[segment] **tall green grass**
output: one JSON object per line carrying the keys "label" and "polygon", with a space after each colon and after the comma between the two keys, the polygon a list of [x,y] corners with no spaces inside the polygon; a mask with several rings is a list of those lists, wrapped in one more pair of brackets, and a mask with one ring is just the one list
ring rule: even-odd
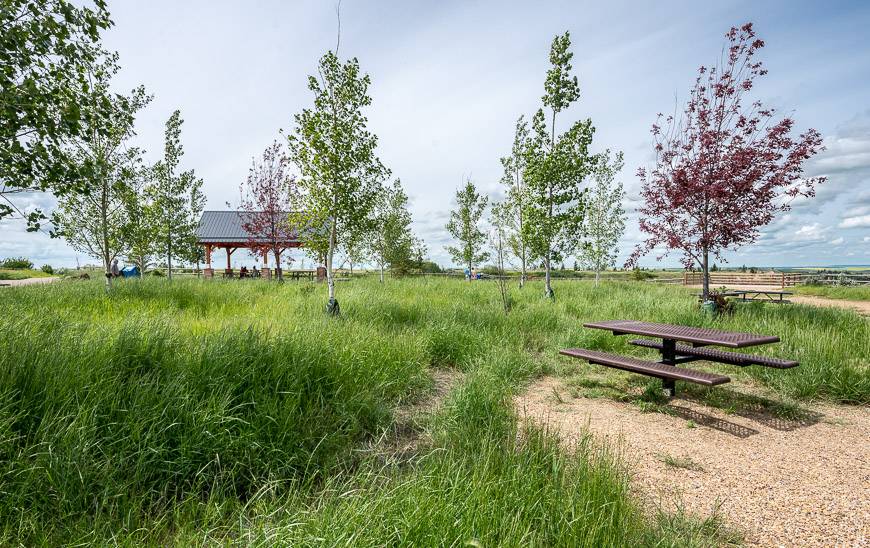
{"label": "tall green grass", "polygon": [[809,295],[818,296],[835,299],[839,299],[863,301],[870,301],[870,285],[854,286],[840,286],[804,285],[795,287],[790,289],[796,293],[803,295]]}
{"label": "tall green grass", "polygon": [[[746,307],[733,317],[714,321],[700,316],[688,291],[637,283],[562,282],[555,303],[542,299],[536,283],[514,294],[514,310],[505,316],[493,284],[452,280],[356,280],[339,286],[344,316],[332,320],[323,313],[323,287],[315,284],[154,279],[120,281],[109,297],[99,282],[73,282],[0,291],[0,544],[61,544],[79,542],[134,542],[183,545],[209,541],[269,544],[462,544],[680,545],[682,522],[649,520],[628,493],[618,457],[588,439],[567,453],[551,435],[518,425],[509,402],[527,379],[565,363],[555,354],[560,347],[577,346],[643,353],[612,334],[581,328],[583,320],[631,318],[748,330],[780,335],[785,343],[763,351],[801,359],[799,369],[757,373],[757,379],[783,395],[866,403],[870,397],[867,369],[869,322],[850,312],[802,307]],[[419,454],[408,462],[390,463],[362,449],[390,428],[393,408],[423,396],[430,385],[429,367],[451,367],[466,373],[432,421]],[[695,532],[686,545],[704,544],[713,537]]]}

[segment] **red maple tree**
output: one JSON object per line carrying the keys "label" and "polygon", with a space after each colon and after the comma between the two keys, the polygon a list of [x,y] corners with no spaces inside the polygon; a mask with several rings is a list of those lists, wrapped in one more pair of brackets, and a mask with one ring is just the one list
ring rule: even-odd
{"label": "red maple tree", "polygon": [[685,268],[698,264],[703,272],[703,299],[707,299],[709,292],[709,255],[722,260],[722,251],[756,242],[760,233],[759,229],[771,222],[777,213],[789,209],[791,200],[798,196],[812,197],[823,178],[803,178],[803,162],[824,149],[820,132],[810,129],[796,137],[791,134],[795,122],[790,116],[778,119],[774,108],[766,108],[757,100],[744,109],[743,98],[752,90],[755,79],[767,73],[755,56],[765,43],[756,37],[751,22],[739,28],[734,27],[726,34],[727,42],[719,62],[711,68],[702,66],[681,117],[668,116],[662,124],[662,113],[652,128],[656,161],[653,170],[638,169],[644,203],[640,210],[640,229],[650,236],[635,249],[626,265],[633,266],[644,255],[660,244],[667,248],[659,259],[672,250],[682,251]]}
{"label": "red maple tree", "polygon": [[281,263],[281,255],[288,243],[296,239],[296,232],[290,222],[291,197],[295,189],[295,179],[288,174],[290,160],[276,140],[265,149],[260,160],[254,160],[247,179],[240,187],[240,208],[244,213],[241,219],[243,228],[248,235],[248,244],[254,252],[266,253],[271,252],[274,256],[278,280],[282,280]]}

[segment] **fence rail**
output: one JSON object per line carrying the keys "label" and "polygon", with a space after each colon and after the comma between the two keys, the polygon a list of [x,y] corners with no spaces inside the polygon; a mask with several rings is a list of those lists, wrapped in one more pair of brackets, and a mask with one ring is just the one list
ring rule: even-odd
{"label": "fence rail", "polygon": [[[735,284],[773,286],[785,287],[794,286],[802,283],[807,274],[799,273],[788,273],[784,272],[762,273],[710,272],[710,285],[731,285]],[[703,274],[699,272],[684,272],[683,277],[683,285],[699,285],[703,283]]]}

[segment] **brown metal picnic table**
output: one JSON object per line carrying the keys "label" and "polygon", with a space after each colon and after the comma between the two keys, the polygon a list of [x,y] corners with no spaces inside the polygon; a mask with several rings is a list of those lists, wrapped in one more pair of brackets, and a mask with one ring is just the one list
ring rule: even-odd
{"label": "brown metal picnic table", "polygon": [[[738,298],[742,301],[747,302],[769,302],[777,304],[783,304],[792,302],[785,297],[793,295],[793,292],[774,290],[755,290],[733,289],[728,289],[725,291],[716,294],[722,297],[729,297]],[[703,298],[703,294],[697,294],[699,300]]]}
{"label": "brown metal picnic table", "polygon": [[[584,327],[611,331],[615,335],[633,334],[662,339],[660,343],[647,339],[631,340],[630,344],[661,350],[661,362],[649,362],[630,357],[620,356],[584,349],[568,349],[560,352],[565,355],[585,359],[589,362],[661,378],[664,391],[669,397],[675,394],[675,380],[682,380],[710,386],[730,382],[730,377],[695,370],[676,368],[678,364],[699,360],[703,360],[741,366],[756,365],[779,368],[794,367],[798,365],[796,361],[704,348],[711,345],[733,348],[739,348],[779,342],[779,337],[688,326],[627,320],[610,320],[584,323]],[[688,347],[677,342],[692,343]]]}

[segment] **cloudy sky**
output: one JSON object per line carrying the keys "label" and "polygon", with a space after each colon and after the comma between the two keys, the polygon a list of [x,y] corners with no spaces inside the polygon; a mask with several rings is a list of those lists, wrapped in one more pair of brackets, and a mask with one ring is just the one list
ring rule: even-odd
{"label": "cloudy sky", "polygon": [[[531,114],[540,104],[550,42],[555,34],[570,30],[582,99],[560,118],[562,130],[579,118],[591,117],[596,127],[594,148],[624,150],[626,166],[621,178],[628,192],[627,209],[636,208],[639,184],[633,173],[652,159],[649,127],[658,111],[668,111],[685,98],[698,66],[715,61],[729,27],[751,21],[767,44],[760,54],[770,72],[754,90],[755,97],[795,117],[798,129],[817,128],[825,137],[827,150],[807,164],[807,173],[829,177],[815,199],[801,202],[766,230],[758,243],[728,255],[732,264],[776,266],[870,263],[870,43],[866,36],[870,15],[869,2],[558,2],[376,1],[344,0],[341,7],[341,57],[355,56],[372,79],[369,124],[379,138],[379,156],[403,182],[411,198],[416,229],[436,261],[447,265],[445,224],[457,186],[468,176],[493,197],[499,195],[500,158],[509,150],[515,118]],[[203,178],[209,209],[223,209],[237,198],[252,157],[292,125],[292,115],[313,102],[305,83],[321,55],[336,43],[335,3],[330,1],[108,0],[115,26],[104,37],[105,46],[119,53],[123,70],[116,81],[119,92],[143,83],[156,98],[137,122],[138,141],[155,161],[162,147],[163,123],[176,107],[183,113],[184,164]],[[26,255],[38,264],[75,265],[77,252],[43,234],[26,234],[20,222],[0,222],[0,257]],[[632,214],[623,244],[624,256],[641,237]],[[33,196],[28,204],[51,204],[51,197]],[[677,266],[677,255],[659,264]],[[641,263],[655,265],[655,255]],[[94,261],[78,253],[81,263]]]}

